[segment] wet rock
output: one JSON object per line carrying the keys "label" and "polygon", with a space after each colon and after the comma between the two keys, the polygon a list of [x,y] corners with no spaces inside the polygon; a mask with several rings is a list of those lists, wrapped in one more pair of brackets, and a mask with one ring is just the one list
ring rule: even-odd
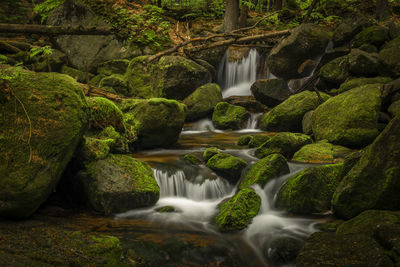
{"label": "wet rock", "polygon": [[[267,113],[260,119],[259,124],[260,129],[267,131],[281,131],[302,132],[302,120],[305,113],[318,107],[320,104],[318,96],[313,92],[307,91],[302,92],[292,96],[282,103],[275,107]],[[327,94],[321,93],[322,98],[326,101],[329,97]]]}
{"label": "wet rock", "polygon": [[176,207],[170,206],[165,206],[157,208],[155,210],[160,213],[175,213],[180,211],[175,208]]}
{"label": "wet rock", "polygon": [[286,81],[282,79],[261,79],[252,84],[251,91],[257,100],[263,104],[269,107],[273,107],[281,103],[288,98],[291,94]]}
{"label": "wet rock", "polygon": [[268,110],[268,107],[267,107],[258,101],[252,96],[230,96],[230,97],[223,99],[223,101],[236,106],[241,106],[245,108],[247,110],[252,113],[259,113],[264,112]]}
{"label": "wet rock", "polygon": [[239,184],[239,188],[241,189],[252,186],[252,185],[257,184],[263,187],[267,183],[274,178],[281,176],[281,175],[289,173],[289,168],[286,159],[282,155],[278,154],[272,154],[256,162],[250,169],[246,174]]}
{"label": "wet rock", "polygon": [[246,109],[240,106],[236,106],[229,104],[225,102],[220,102],[215,106],[214,111],[212,117],[212,121],[215,127],[219,129],[229,129],[234,130],[241,129],[245,127],[250,116]]}
{"label": "wet rock", "polygon": [[283,236],[284,237],[279,237],[272,240],[267,253],[269,259],[273,262],[277,264],[286,264],[295,262],[297,256],[303,247],[305,241],[302,241],[293,237]]}
{"label": "wet rock", "polygon": [[250,49],[249,47],[241,47],[229,46],[227,51],[228,55],[228,61],[231,62],[239,61],[248,56]]}
{"label": "wet rock", "polygon": [[378,48],[375,46],[371,44],[364,44],[362,45],[361,45],[358,49],[368,53],[376,53],[378,52]]}
{"label": "wet rock", "polygon": [[291,79],[304,77],[308,75],[304,72],[300,76],[298,69],[306,60],[315,58],[323,54],[330,39],[328,33],[320,28],[311,24],[303,24],[293,30],[292,31],[291,35],[282,40],[278,45],[273,48],[268,58],[268,66],[270,70],[275,76],[286,79]]}
{"label": "wet rock", "polygon": [[334,213],[338,216],[345,218],[351,218],[368,209],[375,209],[400,210],[400,196],[397,191],[400,186],[400,169],[398,164],[400,161],[400,148],[398,145],[400,141],[400,117],[396,116],[388,125],[384,130],[368,148],[366,148],[364,153],[360,159],[352,169],[345,176],[336,190],[332,200],[332,206]]}
{"label": "wet rock", "polygon": [[254,217],[258,214],[261,203],[261,199],[251,188],[246,188],[241,190],[234,196],[219,206],[219,212],[216,218],[216,223],[219,230],[224,232],[231,231],[237,231],[246,228],[251,222]]}
{"label": "wet rock", "polygon": [[193,57],[196,58],[198,58],[206,61],[212,65],[217,69],[224,56],[226,50],[226,46],[221,46],[223,47],[217,47],[209,49],[207,49],[199,51],[193,53]]}
{"label": "wet rock", "polygon": [[359,87],[364,85],[371,84],[382,84],[382,85],[391,81],[392,79],[388,77],[375,77],[371,78],[354,78],[347,81],[341,84],[338,92],[341,93],[342,93],[351,89]]}
{"label": "wet rock", "polygon": [[324,81],[338,85],[346,81],[347,79],[350,75],[349,64],[348,56],[344,56],[335,59],[329,62],[322,67],[320,71],[320,76]]}
{"label": "wet rock", "polygon": [[312,140],[309,136],[299,133],[295,133],[281,132],[276,135],[270,139],[262,145],[255,151],[255,155],[259,158],[262,158],[272,154],[281,154],[288,159],[290,159],[296,151],[297,151],[303,146],[307,144],[311,144]]}
{"label": "wet rock", "polygon": [[87,99],[89,107],[89,124],[90,128],[101,130],[109,126],[112,126],[119,131],[123,132],[125,130],[123,114],[121,110],[110,100],[102,97],[91,97]]}
{"label": "wet rock", "polygon": [[217,174],[225,178],[232,183],[236,183],[241,176],[241,172],[247,165],[245,161],[237,157],[235,157],[229,154],[223,153],[218,153],[213,156],[207,161],[206,166],[212,170]]}
{"label": "wet rock", "polygon": [[249,148],[255,148],[260,146],[270,139],[270,137],[265,135],[253,135],[251,139],[248,143]]}
{"label": "wet rock", "polygon": [[[0,133],[0,216],[21,218],[30,216],[47,198],[55,188],[67,164],[70,160],[87,126],[87,117],[85,111],[87,105],[81,88],[75,80],[67,75],[52,73],[36,73],[10,68],[6,71],[12,78],[7,83],[13,94],[4,87],[0,92],[0,122],[1,126]],[[15,96],[22,102],[23,106],[16,101]]]}
{"label": "wet rock", "polygon": [[217,149],[219,148],[213,147],[209,147],[211,148],[208,148],[204,151],[203,156],[203,160],[206,162],[212,157],[217,154],[221,152]]}
{"label": "wet rock", "polygon": [[307,112],[306,112],[303,117],[302,122],[302,132],[307,135],[311,135],[312,133],[312,116],[314,111],[312,110]]}
{"label": "wet rock", "polygon": [[316,167],[307,168],[289,179],[281,188],[278,193],[276,203],[277,207],[285,209],[286,211],[298,214],[306,214],[321,213],[329,211],[331,206],[331,199],[334,192],[339,183],[342,164],[336,164],[332,165],[327,165]]}
{"label": "wet rock", "polygon": [[183,158],[185,162],[187,162],[192,165],[198,165],[202,164],[201,158],[200,160],[195,154],[191,153],[189,154],[185,154]]}
{"label": "wet rock", "polygon": [[374,45],[378,47],[382,45],[389,37],[389,32],[388,28],[382,26],[376,25],[378,26],[373,26],[366,28],[359,33],[353,38],[351,42],[352,46],[356,48],[359,47],[364,44],[370,44]]}
{"label": "wet rock", "polygon": [[117,94],[125,96],[130,96],[131,92],[128,86],[127,82],[123,76],[119,74],[114,74],[109,76],[102,78],[99,84],[99,87],[108,90],[106,91],[114,92]]}
{"label": "wet rock", "polygon": [[388,111],[393,117],[398,116],[400,115],[400,100],[398,100],[394,102],[389,106]]}
{"label": "wet rock", "polygon": [[333,145],[326,141],[323,140],[316,143],[310,144],[304,146],[298,151],[294,155],[292,159],[294,161],[309,163],[337,163],[343,161],[345,156],[349,155],[353,151],[342,146]]}
{"label": "wet rock", "polygon": [[395,39],[384,45],[380,52],[379,53],[379,57],[380,61],[382,64],[383,68],[381,73],[384,75],[388,75],[392,77],[400,76],[400,36]]}
{"label": "wet rock", "polygon": [[186,121],[194,121],[198,119],[203,118],[211,114],[214,108],[218,103],[222,101],[222,96],[220,87],[214,83],[209,83],[198,88],[191,94],[182,101],[187,106]]}
{"label": "wet rock", "polygon": [[370,144],[379,133],[377,127],[378,115],[381,104],[381,85],[377,84],[371,84],[352,89],[328,100],[317,108],[313,114],[313,118],[312,129],[316,140],[321,140],[325,139],[334,144],[352,147],[361,147]]}
{"label": "wet rock", "polygon": [[102,74],[108,76],[113,74],[117,74],[124,75],[129,64],[129,60],[125,59],[113,59],[115,60],[110,60],[99,64],[98,68],[97,69],[97,73]]}
{"label": "wet rock", "polygon": [[348,19],[339,24],[335,31],[332,39],[334,43],[335,47],[345,45],[357,34],[363,30],[363,28],[371,26],[371,22],[365,18],[363,17],[359,17],[361,18],[352,19]]}
{"label": "wet rock", "polygon": [[379,73],[380,67],[380,63],[378,58],[378,54],[368,53],[359,49],[353,49],[349,55],[348,57],[349,67],[350,72],[357,75],[368,76],[376,75]]}

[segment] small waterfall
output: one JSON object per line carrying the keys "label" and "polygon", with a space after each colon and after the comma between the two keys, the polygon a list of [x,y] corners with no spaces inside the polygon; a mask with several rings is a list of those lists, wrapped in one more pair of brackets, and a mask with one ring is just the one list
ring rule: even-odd
{"label": "small waterfall", "polygon": [[196,177],[193,182],[187,180],[184,171],[179,170],[172,174],[170,174],[166,171],[155,169],[153,171],[156,180],[160,188],[160,198],[171,197],[183,197],[188,198],[194,200],[207,200],[218,199],[223,197],[231,193],[233,187],[227,182],[219,178],[211,180],[209,179],[204,179],[201,177]]}

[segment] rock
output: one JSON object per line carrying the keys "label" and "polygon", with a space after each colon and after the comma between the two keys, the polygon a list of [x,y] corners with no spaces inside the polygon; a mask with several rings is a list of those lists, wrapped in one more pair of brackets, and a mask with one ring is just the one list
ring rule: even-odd
{"label": "rock", "polygon": [[129,96],[132,95],[131,91],[128,86],[127,82],[124,77],[123,75],[117,74],[112,74],[114,75],[107,76],[101,79],[100,84],[99,82],[99,87],[107,90],[108,89],[112,89],[109,91],[113,91],[117,94],[125,96]]}
{"label": "rock", "polygon": [[297,151],[303,146],[307,144],[311,144],[312,140],[309,136],[299,133],[280,132],[276,135],[270,139],[261,146],[255,151],[255,155],[259,158],[263,158],[269,155],[274,154],[281,154],[288,159],[290,159],[296,151]]}
{"label": "rock", "polygon": [[213,147],[209,147],[211,148],[208,148],[204,151],[203,156],[203,160],[206,162],[212,157],[217,154],[221,152],[217,149],[219,148]]}
{"label": "rock", "polygon": [[305,242],[296,238],[287,236],[282,236],[272,240],[267,253],[269,259],[273,262],[277,264],[283,264],[294,263],[297,256],[303,247]]}
{"label": "rock", "polygon": [[164,206],[162,207],[157,208],[154,210],[160,213],[172,213],[181,212],[174,207],[172,206]]}
{"label": "rock", "polygon": [[[305,91],[294,95],[268,112],[260,119],[259,124],[260,129],[267,131],[279,131],[302,132],[302,120],[305,113],[318,107],[320,104],[317,94],[309,91]],[[330,98],[327,94],[321,93],[322,98],[326,100]]]}
{"label": "rock", "polygon": [[375,46],[371,44],[364,44],[359,47],[358,48],[358,49],[368,53],[378,53],[378,48]]}
{"label": "rock", "polygon": [[379,53],[379,58],[383,66],[382,72],[380,72],[384,75],[388,75],[392,77],[400,76],[400,36],[383,46],[383,47]]}
{"label": "rock", "polygon": [[355,19],[348,19],[339,24],[335,31],[332,39],[334,43],[335,47],[345,45],[357,34],[363,30],[363,28],[371,26],[371,22],[365,18],[363,17],[359,17]]}
{"label": "rock", "polygon": [[226,179],[233,184],[237,182],[241,175],[241,172],[247,165],[245,161],[237,157],[235,157],[229,154],[223,153],[218,153],[213,156],[206,162],[206,166],[215,172],[216,174],[221,176]]}
{"label": "rock", "polygon": [[387,25],[389,29],[389,35],[390,39],[394,39],[400,36],[400,24],[397,23],[393,21],[389,21],[388,25]]}
{"label": "rock", "polygon": [[397,191],[400,186],[400,168],[398,163],[400,162],[400,149],[399,145],[400,131],[400,117],[396,116],[388,125],[385,129],[367,149],[357,163],[342,180],[335,193],[332,200],[332,207],[335,214],[340,217],[347,218],[351,218],[366,210],[371,209],[400,210],[400,196]]}
{"label": "rock", "polygon": [[259,113],[264,112],[268,110],[268,107],[267,107],[259,102],[252,96],[230,96],[230,97],[223,99],[223,101],[236,106],[241,106],[245,108],[247,110],[252,113]]}
{"label": "rock", "polygon": [[253,135],[251,139],[248,144],[249,148],[255,148],[260,146],[270,139],[270,137],[265,135]]}
{"label": "rock", "polygon": [[159,188],[153,174],[151,167],[146,163],[141,162],[128,155],[119,155],[111,154],[105,159],[90,162],[85,164],[85,170],[80,171],[75,179],[75,182],[92,208],[99,212],[106,214],[118,213],[127,211],[132,209],[154,205],[158,200],[160,192]]}
{"label": "rock", "polygon": [[89,84],[93,86],[98,87],[100,83],[101,80],[105,77],[106,77],[105,75],[101,74],[95,76],[91,79],[90,80]]}
{"label": "rock", "polygon": [[220,63],[224,57],[225,52],[227,48],[223,46],[221,47],[219,47],[211,48],[199,51],[193,53],[193,57],[195,58],[204,60],[211,64],[214,68],[218,68]]}
{"label": "rock", "polygon": [[321,140],[325,139],[334,144],[352,147],[361,147],[370,144],[379,133],[377,128],[378,114],[381,104],[381,85],[377,84],[370,84],[353,89],[331,98],[317,108],[313,114],[313,118],[312,129],[316,140]]}
{"label": "rock", "polygon": [[300,76],[298,69],[306,60],[315,58],[323,54],[326,48],[330,38],[328,33],[320,28],[311,24],[303,24],[293,30],[292,31],[291,35],[282,40],[278,45],[273,48],[268,58],[268,67],[273,74],[279,78],[288,79],[300,78],[308,76],[309,74],[303,72]]}
{"label": "rock", "polygon": [[42,55],[36,56],[33,58],[36,59],[32,62],[33,64],[33,70],[37,72],[60,72],[62,67],[67,61],[66,55],[62,52],[58,50],[54,49],[53,48],[53,52],[51,55],[47,56]]}
{"label": "rock", "polygon": [[229,129],[234,130],[241,129],[245,127],[250,116],[246,109],[240,106],[236,106],[229,104],[225,102],[220,102],[215,106],[214,111],[212,117],[212,121],[215,127],[219,129]]}
{"label": "rock", "polygon": [[307,135],[311,135],[312,133],[312,116],[314,111],[312,110],[307,112],[306,112],[303,117],[302,122],[302,132]]}
{"label": "rock", "polygon": [[123,101],[120,108],[125,112],[124,117],[125,123],[134,130],[138,138],[137,145],[140,148],[145,149],[159,147],[167,147],[177,142],[185,120],[185,106],[175,100],[171,100],[160,98],[150,98],[152,99],[144,100],[133,99]]}
{"label": "rock", "polygon": [[364,152],[363,150],[359,150],[359,151],[354,152],[345,157],[343,164],[343,166],[342,171],[340,176],[341,178],[340,180],[347,175],[348,172],[355,166],[362,156]]}
{"label": "rock", "polygon": [[338,85],[346,81],[347,79],[350,75],[349,65],[349,61],[348,56],[344,56],[335,59],[324,65],[320,70],[320,76],[324,81]]}
{"label": "rock", "polygon": [[184,155],[183,160],[184,158],[184,161],[192,165],[198,165],[202,164],[201,158],[200,160],[195,154],[191,153],[189,154]]}
{"label": "rock", "polygon": [[[79,82],[84,83],[86,82],[86,73],[74,68],[70,67],[66,65],[63,65],[61,68],[61,73],[65,74],[70,76]],[[94,75],[89,73],[88,76],[91,79],[93,76]]]}
{"label": "rock", "polygon": [[334,163],[343,162],[345,156],[349,155],[353,151],[342,146],[333,145],[325,141],[321,141],[316,143],[310,144],[304,146],[298,151],[294,155],[292,159],[294,161],[309,163]]}
{"label": "rock", "polygon": [[239,61],[248,56],[250,49],[249,47],[243,47],[229,46],[227,52],[228,57],[228,61],[231,62]]}
{"label": "rock", "polygon": [[108,76],[115,74],[117,74],[124,75],[129,64],[129,60],[125,59],[113,59],[115,60],[110,60],[99,64],[98,68],[97,69],[97,73],[102,74]]}
{"label": "rock", "polygon": [[183,100],[196,90],[195,89],[211,81],[211,76],[207,69],[193,61],[180,56],[165,56],[160,58],[158,62],[154,63],[147,63],[147,57],[143,56],[131,60],[125,75],[133,96],[145,98],[160,97],[171,99]]}
{"label": "rock", "polygon": [[261,199],[251,188],[246,188],[241,190],[234,196],[230,198],[219,206],[219,212],[216,217],[216,223],[219,230],[224,232],[231,231],[237,231],[246,228],[251,222],[254,217],[258,214],[261,203]]}
{"label": "rock", "polygon": [[89,124],[90,128],[99,129],[103,129],[108,126],[112,126],[116,129],[121,132],[125,131],[124,120],[122,111],[110,100],[102,97],[91,97],[87,99],[89,107]]}
{"label": "rock", "polygon": [[365,76],[369,76],[376,75],[379,73],[380,67],[380,63],[378,58],[378,54],[376,54],[368,53],[359,49],[352,49],[352,50],[348,57],[349,69],[351,73],[358,75]]}
{"label": "rock", "polygon": [[239,137],[237,141],[237,143],[239,146],[243,146],[248,145],[248,144],[251,140],[254,137],[251,135],[243,135]]}
{"label": "rock", "polygon": [[303,248],[300,252],[296,260],[296,267],[323,266],[325,265],[334,266],[393,266],[392,262],[385,252],[373,238],[363,235],[336,235],[332,233],[317,232],[311,235]]}
{"label": "rock", "polygon": [[307,168],[289,179],[281,188],[278,193],[276,203],[277,207],[285,209],[286,211],[298,214],[306,214],[321,213],[329,211],[331,207],[331,199],[334,192],[339,183],[342,164],[335,164],[333,165],[327,165]]}
{"label": "rock", "polygon": [[251,91],[257,100],[263,104],[272,107],[278,105],[288,98],[291,94],[286,81],[282,79],[261,79],[252,84]]}
{"label": "rock", "polygon": [[193,60],[198,64],[202,66],[208,70],[211,76],[211,82],[213,82],[217,80],[217,71],[215,67],[206,61],[198,58],[194,58]]}
{"label": "rock", "polygon": [[[85,112],[87,105],[81,88],[75,80],[67,75],[52,73],[37,73],[20,70],[11,67],[6,70],[11,79],[7,83],[12,92],[1,84],[0,97],[0,125],[0,216],[18,218],[30,217],[47,198],[55,188],[67,164],[70,160],[87,126],[87,116]],[[21,101],[23,106],[15,97]]]}
{"label": "rock", "polygon": [[194,121],[198,119],[203,118],[211,114],[214,108],[218,103],[222,101],[222,97],[221,90],[218,84],[213,83],[209,83],[202,86],[198,88],[190,95],[183,100],[183,102],[187,107],[186,121]]}
{"label": "rock", "polygon": [[[123,43],[119,41],[115,35],[98,36],[94,35],[60,35],[54,38],[57,46],[66,53],[69,62],[75,67],[81,70],[87,70],[94,73],[100,63],[113,59],[128,58],[138,55],[138,50],[134,47],[126,47]],[[66,26],[64,27],[85,25],[87,27],[110,27],[102,18],[95,15],[95,12],[81,2],[75,1],[67,1],[54,10],[47,18],[47,25]]]}
{"label": "rock", "polygon": [[375,77],[371,78],[354,78],[347,81],[341,84],[338,92],[341,93],[342,93],[351,89],[359,87],[364,85],[371,84],[382,84],[382,85],[391,81],[392,79],[388,77]]}
{"label": "rock", "polygon": [[393,117],[398,116],[400,115],[400,100],[398,100],[394,102],[389,106],[388,110],[389,112]]}
{"label": "rock", "polygon": [[382,45],[387,39],[388,41],[389,35],[388,36],[389,31],[388,28],[378,25],[374,26],[373,26],[366,28],[356,35],[351,41],[352,47],[356,48],[359,47],[364,44],[370,44],[374,45],[378,47]]}
{"label": "rock", "polygon": [[99,160],[104,159],[109,155],[110,151],[110,147],[115,141],[112,139],[102,139],[91,137],[87,137],[85,136],[81,142],[80,146],[77,153],[79,158],[83,160],[88,161]]}
{"label": "rock", "polygon": [[245,176],[241,181],[239,185],[239,189],[243,189],[251,186],[255,184],[259,185],[263,188],[268,182],[274,178],[281,176],[281,175],[289,173],[289,169],[288,164],[286,160],[282,155],[278,154],[272,154],[256,162],[250,169]]}

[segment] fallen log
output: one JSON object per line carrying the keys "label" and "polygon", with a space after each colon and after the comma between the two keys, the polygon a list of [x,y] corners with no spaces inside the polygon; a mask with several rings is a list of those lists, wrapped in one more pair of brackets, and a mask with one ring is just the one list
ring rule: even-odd
{"label": "fallen log", "polygon": [[104,97],[111,100],[118,102],[121,102],[122,100],[128,98],[115,94],[111,93],[100,88],[85,84],[80,83],[80,85],[83,91],[86,96],[90,96],[94,97],[95,96],[100,97]]}
{"label": "fallen log", "polygon": [[104,27],[98,28],[94,27],[72,26],[68,27],[45,25],[23,24],[0,24],[0,33],[15,33],[32,34],[55,35],[108,35],[113,34],[112,28],[108,27]]}

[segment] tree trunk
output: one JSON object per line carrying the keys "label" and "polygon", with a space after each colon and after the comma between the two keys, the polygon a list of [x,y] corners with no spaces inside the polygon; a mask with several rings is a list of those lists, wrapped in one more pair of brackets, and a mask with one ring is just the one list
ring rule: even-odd
{"label": "tree trunk", "polygon": [[242,5],[240,12],[239,23],[239,28],[243,28],[247,26],[248,9],[249,8],[245,5]]}
{"label": "tree trunk", "polygon": [[281,10],[283,6],[282,4],[282,0],[275,0],[275,6],[274,4],[275,10]]}
{"label": "tree trunk", "polygon": [[375,14],[377,19],[379,20],[383,20],[388,17],[390,13],[389,9],[388,0],[376,0],[376,14]]}
{"label": "tree trunk", "polygon": [[238,25],[239,9],[239,0],[225,0],[227,1],[226,5],[226,9],[224,17],[224,24],[223,29],[224,27],[224,32],[229,32],[234,30],[237,29]]}

